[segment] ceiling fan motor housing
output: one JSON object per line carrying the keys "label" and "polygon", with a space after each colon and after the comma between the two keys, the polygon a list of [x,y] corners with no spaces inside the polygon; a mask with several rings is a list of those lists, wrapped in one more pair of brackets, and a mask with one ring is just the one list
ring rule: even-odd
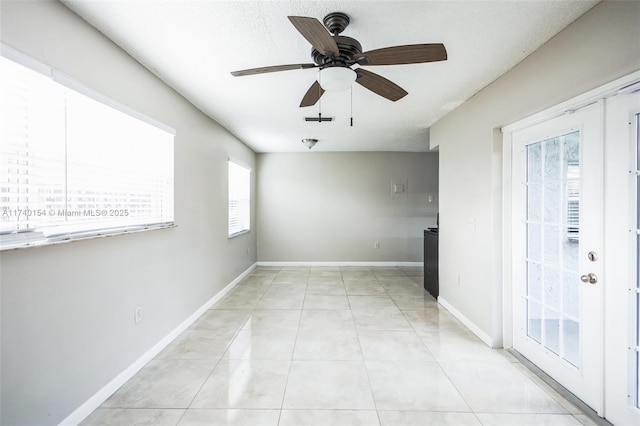
{"label": "ceiling fan motor housing", "polygon": [[314,62],[321,67],[336,66],[347,67],[355,64],[354,56],[359,53],[362,53],[362,46],[358,41],[352,38],[338,35],[349,25],[350,20],[347,14],[340,12],[333,12],[325,16],[323,20],[324,25],[331,34],[339,49],[340,55],[336,57],[334,54],[325,54],[312,47],[311,55]]}
{"label": "ceiling fan motor housing", "polygon": [[325,55],[314,48],[313,47],[311,55],[314,62],[321,67],[328,66],[349,66],[355,64],[354,56],[357,54],[362,53],[362,46],[358,41],[350,37],[334,35],[333,37],[337,45],[340,52],[340,56],[336,57],[332,55]]}

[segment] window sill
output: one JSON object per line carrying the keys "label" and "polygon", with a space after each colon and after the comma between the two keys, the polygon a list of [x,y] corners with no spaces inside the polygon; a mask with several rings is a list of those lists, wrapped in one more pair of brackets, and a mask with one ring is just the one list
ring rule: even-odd
{"label": "window sill", "polygon": [[178,226],[172,222],[171,224],[167,224],[137,228],[133,228],[128,230],[104,231],[103,232],[97,231],[89,235],[70,235],[66,237],[53,237],[41,240],[28,242],[21,242],[9,243],[0,247],[0,251],[5,251],[47,246],[57,245],[93,239],[117,236],[145,232],[164,229],[174,228]]}
{"label": "window sill", "polygon": [[244,230],[230,235],[229,234],[228,239],[231,239],[242,235],[247,234],[250,232],[250,229],[246,230]]}

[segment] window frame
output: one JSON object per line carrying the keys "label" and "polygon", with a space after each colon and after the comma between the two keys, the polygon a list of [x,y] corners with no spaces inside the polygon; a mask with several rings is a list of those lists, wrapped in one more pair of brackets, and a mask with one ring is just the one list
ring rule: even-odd
{"label": "window frame", "polygon": [[[232,158],[228,158],[227,163],[227,174],[228,180],[227,184],[228,194],[227,223],[228,239],[231,239],[241,235],[248,234],[251,230],[251,182],[252,168],[245,163]],[[231,177],[232,179],[232,167],[236,167],[247,171],[246,182],[246,199],[242,200],[232,200],[233,191]],[[246,202],[246,205],[243,210],[246,216],[242,221],[243,222],[242,229],[236,230],[232,228],[232,201]]]}
{"label": "window frame", "polygon": [[[164,147],[171,151],[171,172],[167,176],[171,185],[170,194],[173,199],[169,204],[167,220],[163,220],[141,224],[125,223],[121,224],[112,224],[102,227],[97,223],[91,227],[86,226],[82,229],[82,224],[76,225],[63,225],[56,230],[46,235],[42,233],[42,227],[24,231],[0,231],[0,251],[57,244],[80,240],[141,232],[158,229],[163,229],[175,227],[175,184],[174,177],[175,159],[174,155],[176,130],[96,91],[65,74],[30,56],[23,53],[4,43],[0,43],[0,56],[4,59],[8,60],[50,79],[55,84],[63,86],[64,90],[69,90],[136,120],[167,133],[171,138],[170,146],[165,143]],[[70,196],[65,189],[65,197]]]}

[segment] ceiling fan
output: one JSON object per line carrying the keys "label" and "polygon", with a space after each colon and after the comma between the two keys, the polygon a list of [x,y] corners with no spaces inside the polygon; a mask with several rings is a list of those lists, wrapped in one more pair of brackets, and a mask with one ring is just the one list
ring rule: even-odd
{"label": "ceiling fan", "polygon": [[[340,35],[351,21],[345,13],[335,12],[327,15],[323,20],[324,26],[316,18],[295,16],[287,17],[293,25],[312,46],[311,55],[314,63],[292,64],[262,67],[231,72],[232,76],[243,76],[297,69],[321,68],[317,80],[313,83],[302,99],[300,107],[313,106],[327,90],[332,91],[344,90],[350,87],[353,81],[381,96],[392,101],[397,101],[409,93],[388,79],[361,67],[368,66],[409,64],[442,61],[447,60],[447,51],[442,43],[401,45],[362,52],[362,45],[353,38]],[[354,64],[359,66],[353,70]]]}

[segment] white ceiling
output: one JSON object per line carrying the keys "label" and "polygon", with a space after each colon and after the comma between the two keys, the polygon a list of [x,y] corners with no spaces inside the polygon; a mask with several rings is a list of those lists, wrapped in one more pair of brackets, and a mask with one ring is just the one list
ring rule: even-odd
{"label": "white ceiling", "polygon": [[[306,151],[301,138],[316,138],[320,141],[312,151],[428,151],[428,127],[515,65],[597,3],[589,0],[467,1],[223,1],[62,0],[66,5],[100,31],[187,99],[257,152],[285,152]],[[299,109],[300,100],[316,77],[317,69],[295,70],[241,77],[232,77],[230,71],[281,64],[311,63],[311,47],[287,19],[289,15],[321,18],[335,10],[350,15],[351,23],[342,34],[358,39],[365,51],[389,46],[419,43],[444,43],[448,52],[448,61],[422,64],[366,67],[403,87],[410,94],[394,103],[354,83],[352,94],[354,126],[349,126],[351,103],[350,91],[324,94],[321,101],[322,116],[336,118],[332,123],[303,122],[305,116],[318,116],[318,105]]]}

